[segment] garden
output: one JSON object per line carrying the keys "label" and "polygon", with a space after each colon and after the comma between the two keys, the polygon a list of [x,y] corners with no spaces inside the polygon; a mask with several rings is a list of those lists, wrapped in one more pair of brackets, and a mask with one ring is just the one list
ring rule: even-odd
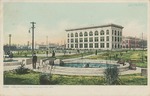
{"label": "garden", "polygon": [[[46,85],[108,85],[106,81],[105,80],[104,76],[75,76],[59,75],[53,74],[52,77],[50,77],[47,79],[51,81],[47,84]],[[44,85],[46,84],[40,84],[40,77],[41,73],[32,71],[26,74],[18,74],[11,71],[6,71],[8,72],[4,72],[4,85]],[[119,77],[121,81],[121,84],[119,85],[147,85],[147,77],[143,76],[140,75],[142,74],[131,74],[129,75],[120,75]]]}
{"label": "garden", "polygon": [[136,67],[147,68],[147,51],[145,50],[134,50],[136,51],[132,50],[125,50],[123,51],[108,51],[100,52],[96,55],[85,58],[86,59],[94,59],[99,60],[97,59],[104,60],[116,60],[116,61],[120,60],[120,59],[125,61],[128,62],[130,60],[138,66]]}
{"label": "garden", "polygon": [[[24,66],[20,66],[17,70],[4,71],[4,85],[147,85],[147,76],[141,76],[141,73],[132,74],[122,75],[117,71],[119,69],[115,69],[107,68],[104,73],[103,76],[86,76],[76,75],[78,76],[72,75],[65,75],[53,74],[49,73],[49,74],[37,72],[33,71],[29,69],[24,69]],[[84,59],[107,60],[114,60],[116,61],[121,59],[127,62],[130,60],[138,67],[145,68],[147,68],[147,51],[143,50],[136,51],[127,50],[123,51],[95,51],[95,55],[94,56],[94,52],[90,52],[80,53],[68,55],[63,55],[52,57],[50,56],[49,58],[65,59],[82,57],[83,61]],[[16,53],[14,56],[19,57],[21,56]],[[46,58],[44,57],[37,57],[40,58]],[[88,57],[83,57],[86,56]]]}

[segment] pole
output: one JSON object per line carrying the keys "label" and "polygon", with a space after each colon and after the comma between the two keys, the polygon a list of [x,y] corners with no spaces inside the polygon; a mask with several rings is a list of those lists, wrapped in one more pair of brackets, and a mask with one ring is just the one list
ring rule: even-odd
{"label": "pole", "polygon": [[46,41],[47,49],[48,51],[48,36],[46,36]]}
{"label": "pole", "polygon": [[136,36],[134,39],[134,49],[136,49]]}
{"label": "pole", "polygon": [[27,52],[29,49],[29,41],[27,41]]}
{"label": "pole", "polygon": [[144,50],[144,45],[143,42],[144,44],[143,35],[143,31],[142,33],[142,50]]}
{"label": "pole", "polygon": [[143,39],[143,31],[142,33],[142,62],[144,62],[143,53],[144,49],[144,45],[143,42],[144,44]]}
{"label": "pole", "polygon": [[9,50],[10,52],[11,42],[11,34],[9,34]]}
{"label": "pole", "polygon": [[32,27],[32,57],[34,53],[34,28],[36,27],[33,25],[37,23],[34,22],[30,22],[32,25],[31,29]]}

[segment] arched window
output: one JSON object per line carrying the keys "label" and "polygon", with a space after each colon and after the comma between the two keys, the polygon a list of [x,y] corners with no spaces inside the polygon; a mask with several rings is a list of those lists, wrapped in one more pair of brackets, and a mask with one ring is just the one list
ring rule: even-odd
{"label": "arched window", "polygon": [[115,29],[115,36],[117,34]]}
{"label": "arched window", "polygon": [[93,36],[93,32],[91,31],[90,30],[89,36]]}
{"label": "arched window", "polygon": [[95,35],[98,35],[98,31],[95,31]]}
{"label": "arched window", "polygon": [[84,36],[88,36],[88,33],[86,32],[84,32]]}
{"label": "arched window", "polygon": [[82,32],[80,32],[79,35],[82,36],[83,36]]}
{"label": "arched window", "polygon": [[78,37],[78,33],[75,33],[75,37]]}
{"label": "arched window", "polygon": [[100,35],[104,35],[104,31],[102,30],[101,29]]}
{"label": "arched window", "polygon": [[72,32],[71,35],[72,38],[74,36]]}
{"label": "arched window", "polygon": [[109,35],[109,30],[108,31],[107,29],[106,34]]}

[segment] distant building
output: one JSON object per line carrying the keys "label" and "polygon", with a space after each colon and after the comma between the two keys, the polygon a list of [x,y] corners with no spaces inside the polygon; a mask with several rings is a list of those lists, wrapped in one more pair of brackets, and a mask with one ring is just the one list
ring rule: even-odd
{"label": "distant building", "polygon": [[139,38],[133,37],[123,37],[122,42],[122,48],[125,49],[135,49],[146,48],[147,46],[147,40],[143,40]]}
{"label": "distant building", "polygon": [[52,43],[48,44],[50,45],[46,45],[40,44],[38,45],[38,49],[47,50],[47,48],[50,49],[61,49],[62,47],[63,46],[58,44]]}
{"label": "distant building", "polygon": [[3,49],[5,53],[9,51],[16,51],[17,50],[17,46],[15,45],[10,45],[12,46],[6,45],[5,46],[4,44]]}
{"label": "distant building", "polygon": [[100,49],[104,50],[121,49],[122,47],[122,31],[123,27],[119,25],[113,24],[109,24],[107,25],[95,26],[80,28],[72,29],[68,29],[66,30],[67,36],[67,41],[66,48],[77,49]]}

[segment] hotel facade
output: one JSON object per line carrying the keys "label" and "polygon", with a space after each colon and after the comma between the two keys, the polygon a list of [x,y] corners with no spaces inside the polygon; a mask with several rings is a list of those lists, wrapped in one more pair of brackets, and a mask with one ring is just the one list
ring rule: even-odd
{"label": "hotel facade", "polygon": [[119,25],[113,24],[108,24],[106,25],[96,26],[80,28],[72,29],[67,29],[66,31],[67,35],[66,48],[71,49],[97,49],[106,50],[121,49],[122,47],[122,31],[123,27]]}

